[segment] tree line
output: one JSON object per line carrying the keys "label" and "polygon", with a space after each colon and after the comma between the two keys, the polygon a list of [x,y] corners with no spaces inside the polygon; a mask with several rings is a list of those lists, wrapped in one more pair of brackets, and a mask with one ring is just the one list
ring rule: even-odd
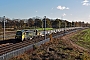
{"label": "tree line", "polygon": [[[43,17],[43,19],[35,17],[36,18],[22,19],[11,19],[7,18],[5,23],[5,27],[8,28],[20,29],[31,28],[44,28],[45,24],[44,23],[45,19]],[[89,23],[81,22],[82,21],[76,22],[78,21],[74,22],[75,21],[70,22],[66,20],[58,19],[59,18],[55,19],[52,19],[46,18],[46,27],[49,28],[64,28],[65,26],[68,27],[90,27],[90,24]],[[0,29],[3,28],[3,19],[0,19]]]}

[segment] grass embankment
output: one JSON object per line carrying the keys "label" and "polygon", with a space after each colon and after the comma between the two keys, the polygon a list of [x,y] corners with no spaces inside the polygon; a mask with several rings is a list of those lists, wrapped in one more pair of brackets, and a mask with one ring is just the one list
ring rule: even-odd
{"label": "grass embankment", "polygon": [[73,41],[80,46],[81,46],[87,49],[90,49],[90,29],[85,29],[87,30],[84,30],[78,33],[71,37],[72,42]]}
{"label": "grass embankment", "polygon": [[35,51],[32,52],[34,53],[29,53],[31,54],[27,53],[29,54],[25,53],[16,57],[9,59],[12,60],[89,60],[90,57],[89,57],[87,53],[83,52],[75,51],[74,48],[68,47],[68,45],[65,45],[62,41],[58,41],[56,42],[55,40],[58,40],[56,39],[53,41],[55,42],[42,45],[39,49],[38,47]]}

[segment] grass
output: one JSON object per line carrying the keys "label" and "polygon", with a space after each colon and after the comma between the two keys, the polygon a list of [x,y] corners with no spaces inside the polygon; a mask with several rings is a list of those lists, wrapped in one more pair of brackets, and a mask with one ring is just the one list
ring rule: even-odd
{"label": "grass", "polygon": [[90,29],[86,29],[76,34],[72,37],[71,36],[71,40],[75,41],[75,43],[85,48],[90,49]]}
{"label": "grass", "polygon": [[[44,30],[44,28],[37,28],[37,30]],[[46,28],[46,30],[53,30],[53,28]]]}
{"label": "grass", "polygon": [[[40,31],[44,30],[44,28],[38,28],[37,28],[35,29]],[[53,28],[45,28],[47,30],[53,30]],[[36,30],[34,29],[32,29],[32,30]],[[27,30],[29,29],[24,29]]]}

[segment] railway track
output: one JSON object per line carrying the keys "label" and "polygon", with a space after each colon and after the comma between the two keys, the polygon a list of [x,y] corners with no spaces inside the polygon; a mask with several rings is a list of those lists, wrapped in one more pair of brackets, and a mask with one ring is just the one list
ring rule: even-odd
{"label": "railway track", "polygon": [[[0,47],[0,56],[9,52],[22,48],[27,46],[30,45],[37,43],[43,40],[44,40],[44,35],[43,37],[39,36],[37,37],[36,37],[31,40],[25,40],[25,41],[13,44],[10,44],[3,47],[4,46]],[[65,35],[64,31],[60,31],[62,32],[53,33],[52,36],[52,37],[60,35],[63,35],[61,34]],[[80,29],[71,29],[66,31],[69,32],[77,30],[82,30]],[[49,38],[49,35],[46,35],[46,38]]]}

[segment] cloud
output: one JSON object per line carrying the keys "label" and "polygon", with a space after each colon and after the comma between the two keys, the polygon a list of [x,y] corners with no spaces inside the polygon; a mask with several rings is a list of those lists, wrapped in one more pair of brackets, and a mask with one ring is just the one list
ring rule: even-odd
{"label": "cloud", "polygon": [[89,0],[85,0],[81,3],[83,4],[81,5],[88,6],[90,5]]}
{"label": "cloud", "polygon": [[83,3],[88,3],[89,1],[88,0],[84,0]]}
{"label": "cloud", "polygon": [[90,15],[89,14],[88,19],[90,19]]}
{"label": "cloud", "polygon": [[88,3],[89,1],[88,0],[84,0],[83,3]]}
{"label": "cloud", "polygon": [[63,6],[57,6],[57,9],[62,10],[68,10],[70,8]]}
{"label": "cloud", "polygon": [[84,6],[89,6],[90,4],[88,3],[83,3]]}
{"label": "cloud", "polygon": [[70,9],[68,7],[65,9]]}
{"label": "cloud", "polygon": [[52,12],[51,14],[53,14]]}
{"label": "cloud", "polygon": [[37,13],[39,11],[34,11]]}
{"label": "cloud", "polygon": [[89,16],[90,18],[90,15]]}
{"label": "cloud", "polygon": [[71,13],[70,15],[72,15]]}
{"label": "cloud", "polygon": [[66,14],[64,12],[62,16],[66,16]]}
{"label": "cloud", "polygon": [[54,9],[53,7],[52,10]]}

